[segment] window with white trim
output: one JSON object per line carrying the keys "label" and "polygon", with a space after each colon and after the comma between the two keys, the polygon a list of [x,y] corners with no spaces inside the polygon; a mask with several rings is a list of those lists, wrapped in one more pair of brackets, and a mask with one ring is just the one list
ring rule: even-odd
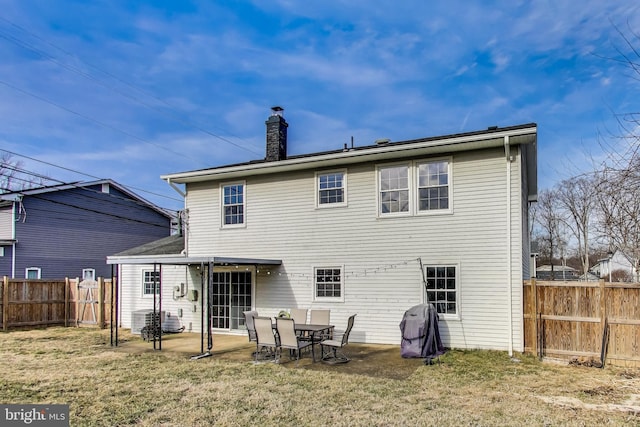
{"label": "window with white trim", "polygon": [[316,267],[314,270],[314,300],[321,300],[329,299],[333,300],[343,300],[343,280],[342,267]]}
{"label": "window with white trim", "polygon": [[422,211],[445,210],[449,210],[449,162],[444,160],[422,163],[417,164],[418,178],[418,210]]}
{"label": "window with white trim", "polygon": [[377,170],[378,178],[378,213],[380,217],[448,213],[452,211],[451,196],[451,159],[437,159],[426,161],[415,161],[400,165],[378,166]]}
{"label": "window with white trim", "polygon": [[30,267],[25,269],[25,278],[28,279],[41,279],[41,268],[35,267]]}
{"label": "window with white trim", "polygon": [[89,268],[87,269],[83,269],[82,272],[82,280],[95,280],[95,269]]}
{"label": "window with white trim", "polygon": [[160,286],[160,272],[152,270],[143,270],[143,296],[148,295],[154,295],[154,288],[156,294],[159,294]]}
{"label": "window with white trim", "polygon": [[439,314],[458,315],[458,285],[457,280],[458,274],[458,268],[454,265],[435,265],[433,266],[425,266],[426,289],[427,295],[427,302],[435,304],[436,310]]}
{"label": "window with white trim", "polygon": [[407,214],[410,212],[409,166],[405,165],[397,165],[399,166],[382,167],[378,168],[379,182],[380,215]]}
{"label": "window with white trim", "polygon": [[223,227],[228,227],[241,226],[245,224],[245,183],[234,183],[232,184],[226,184],[222,186],[222,223]]}
{"label": "window with white trim", "polygon": [[332,171],[334,172],[320,173],[316,174],[317,190],[317,206],[322,207],[346,205],[346,173],[343,171]]}

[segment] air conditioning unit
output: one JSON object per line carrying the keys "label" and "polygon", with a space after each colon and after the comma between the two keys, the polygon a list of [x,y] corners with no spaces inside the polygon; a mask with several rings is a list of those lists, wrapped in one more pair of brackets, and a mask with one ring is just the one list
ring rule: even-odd
{"label": "air conditioning unit", "polygon": [[[140,334],[143,327],[152,325],[153,315],[153,310],[147,309],[142,310],[137,310],[132,313],[131,333],[136,334]],[[163,323],[165,319],[165,312],[162,310],[159,314],[159,318]],[[158,316],[158,313],[155,315]]]}

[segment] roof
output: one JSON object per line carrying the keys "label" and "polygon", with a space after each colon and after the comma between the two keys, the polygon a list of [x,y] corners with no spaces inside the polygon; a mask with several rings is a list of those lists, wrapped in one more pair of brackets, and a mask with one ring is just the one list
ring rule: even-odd
{"label": "roof", "polygon": [[153,255],[180,255],[185,248],[184,239],[183,235],[176,234],[129,249],[114,255],[115,256],[130,256]]}
{"label": "roof", "polygon": [[15,201],[19,200],[24,196],[36,195],[79,188],[84,188],[99,185],[107,184],[112,187],[125,194],[131,198],[147,205],[148,207],[171,219],[174,215],[171,211],[160,207],[143,198],[125,187],[110,179],[104,179],[88,182],[78,182],[66,183],[49,186],[44,186],[8,192],[0,194],[0,201]]}
{"label": "roof", "polygon": [[207,264],[212,263],[218,265],[281,265],[281,260],[213,256],[201,257],[190,257],[185,254],[185,250],[184,237],[181,235],[172,235],[107,257],[107,264],[155,264],[174,265]]}
{"label": "roof", "polygon": [[412,156],[441,154],[497,147],[503,147],[507,144],[512,145],[525,145],[525,158],[531,195],[537,195],[537,125],[533,123],[501,128],[493,127],[487,130],[387,143],[358,147],[347,147],[343,149],[303,155],[289,156],[285,160],[275,161],[261,160],[224,166],[164,175],[160,177],[170,183],[188,183],[220,179],[234,179],[251,175],[260,175],[322,167],[337,167],[343,165],[376,161],[397,159]]}

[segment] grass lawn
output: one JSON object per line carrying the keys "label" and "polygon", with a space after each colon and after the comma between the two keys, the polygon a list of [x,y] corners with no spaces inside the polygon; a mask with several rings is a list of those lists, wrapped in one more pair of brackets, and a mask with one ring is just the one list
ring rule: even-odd
{"label": "grass lawn", "polygon": [[123,339],[130,341],[117,348],[109,347],[109,330],[63,328],[51,329],[0,333],[0,387],[3,403],[69,404],[71,426],[162,426],[326,425],[349,426],[520,426],[524,425],[555,426],[640,425],[640,370],[609,367],[604,369],[544,363],[533,357],[519,355],[511,360],[505,352],[449,350],[435,365],[426,366],[418,359],[407,361],[401,358],[397,347],[388,356],[367,357],[374,347],[351,346],[358,356],[347,364],[330,366],[319,363],[253,363],[250,358],[251,346],[242,351],[247,357],[212,357],[192,361],[187,354],[170,351],[133,352],[121,350],[140,339],[123,333]]}

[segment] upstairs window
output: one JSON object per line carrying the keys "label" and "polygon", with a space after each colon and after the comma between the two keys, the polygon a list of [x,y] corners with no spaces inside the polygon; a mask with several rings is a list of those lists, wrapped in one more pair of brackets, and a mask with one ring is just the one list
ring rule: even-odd
{"label": "upstairs window", "polygon": [[157,296],[160,292],[160,272],[151,270],[143,270],[143,296],[148,295],[154,295],[154,288]]}
{"label": "upstairs window", "polygon": [[418,207],[419,211],[445,210],[449,210],[449,162],[445,161],[437,161],[433,162],[423,163],[417,165],[418,175]]}
{"label": "upstairs window", "polygon": [[226,184],[222,186],[222,209],[223,227],[228,227],[241,226],[245,224],[245,187],[244,183]]}
{"label": "upstairs window", "polygon": [[319,207],[337,206],[346,204],[346,191],[345,172],[341,171],[335,171],[337,172],[321,173],[317,174],[317,203]]}
{"label": "upstairs window", "polygon": [[409,167],[405,165],[400,166],[384,167],[379,168],[379,188],[380,210],[380,215],[388,215],[408,213],[410,208],[409,201]]}

